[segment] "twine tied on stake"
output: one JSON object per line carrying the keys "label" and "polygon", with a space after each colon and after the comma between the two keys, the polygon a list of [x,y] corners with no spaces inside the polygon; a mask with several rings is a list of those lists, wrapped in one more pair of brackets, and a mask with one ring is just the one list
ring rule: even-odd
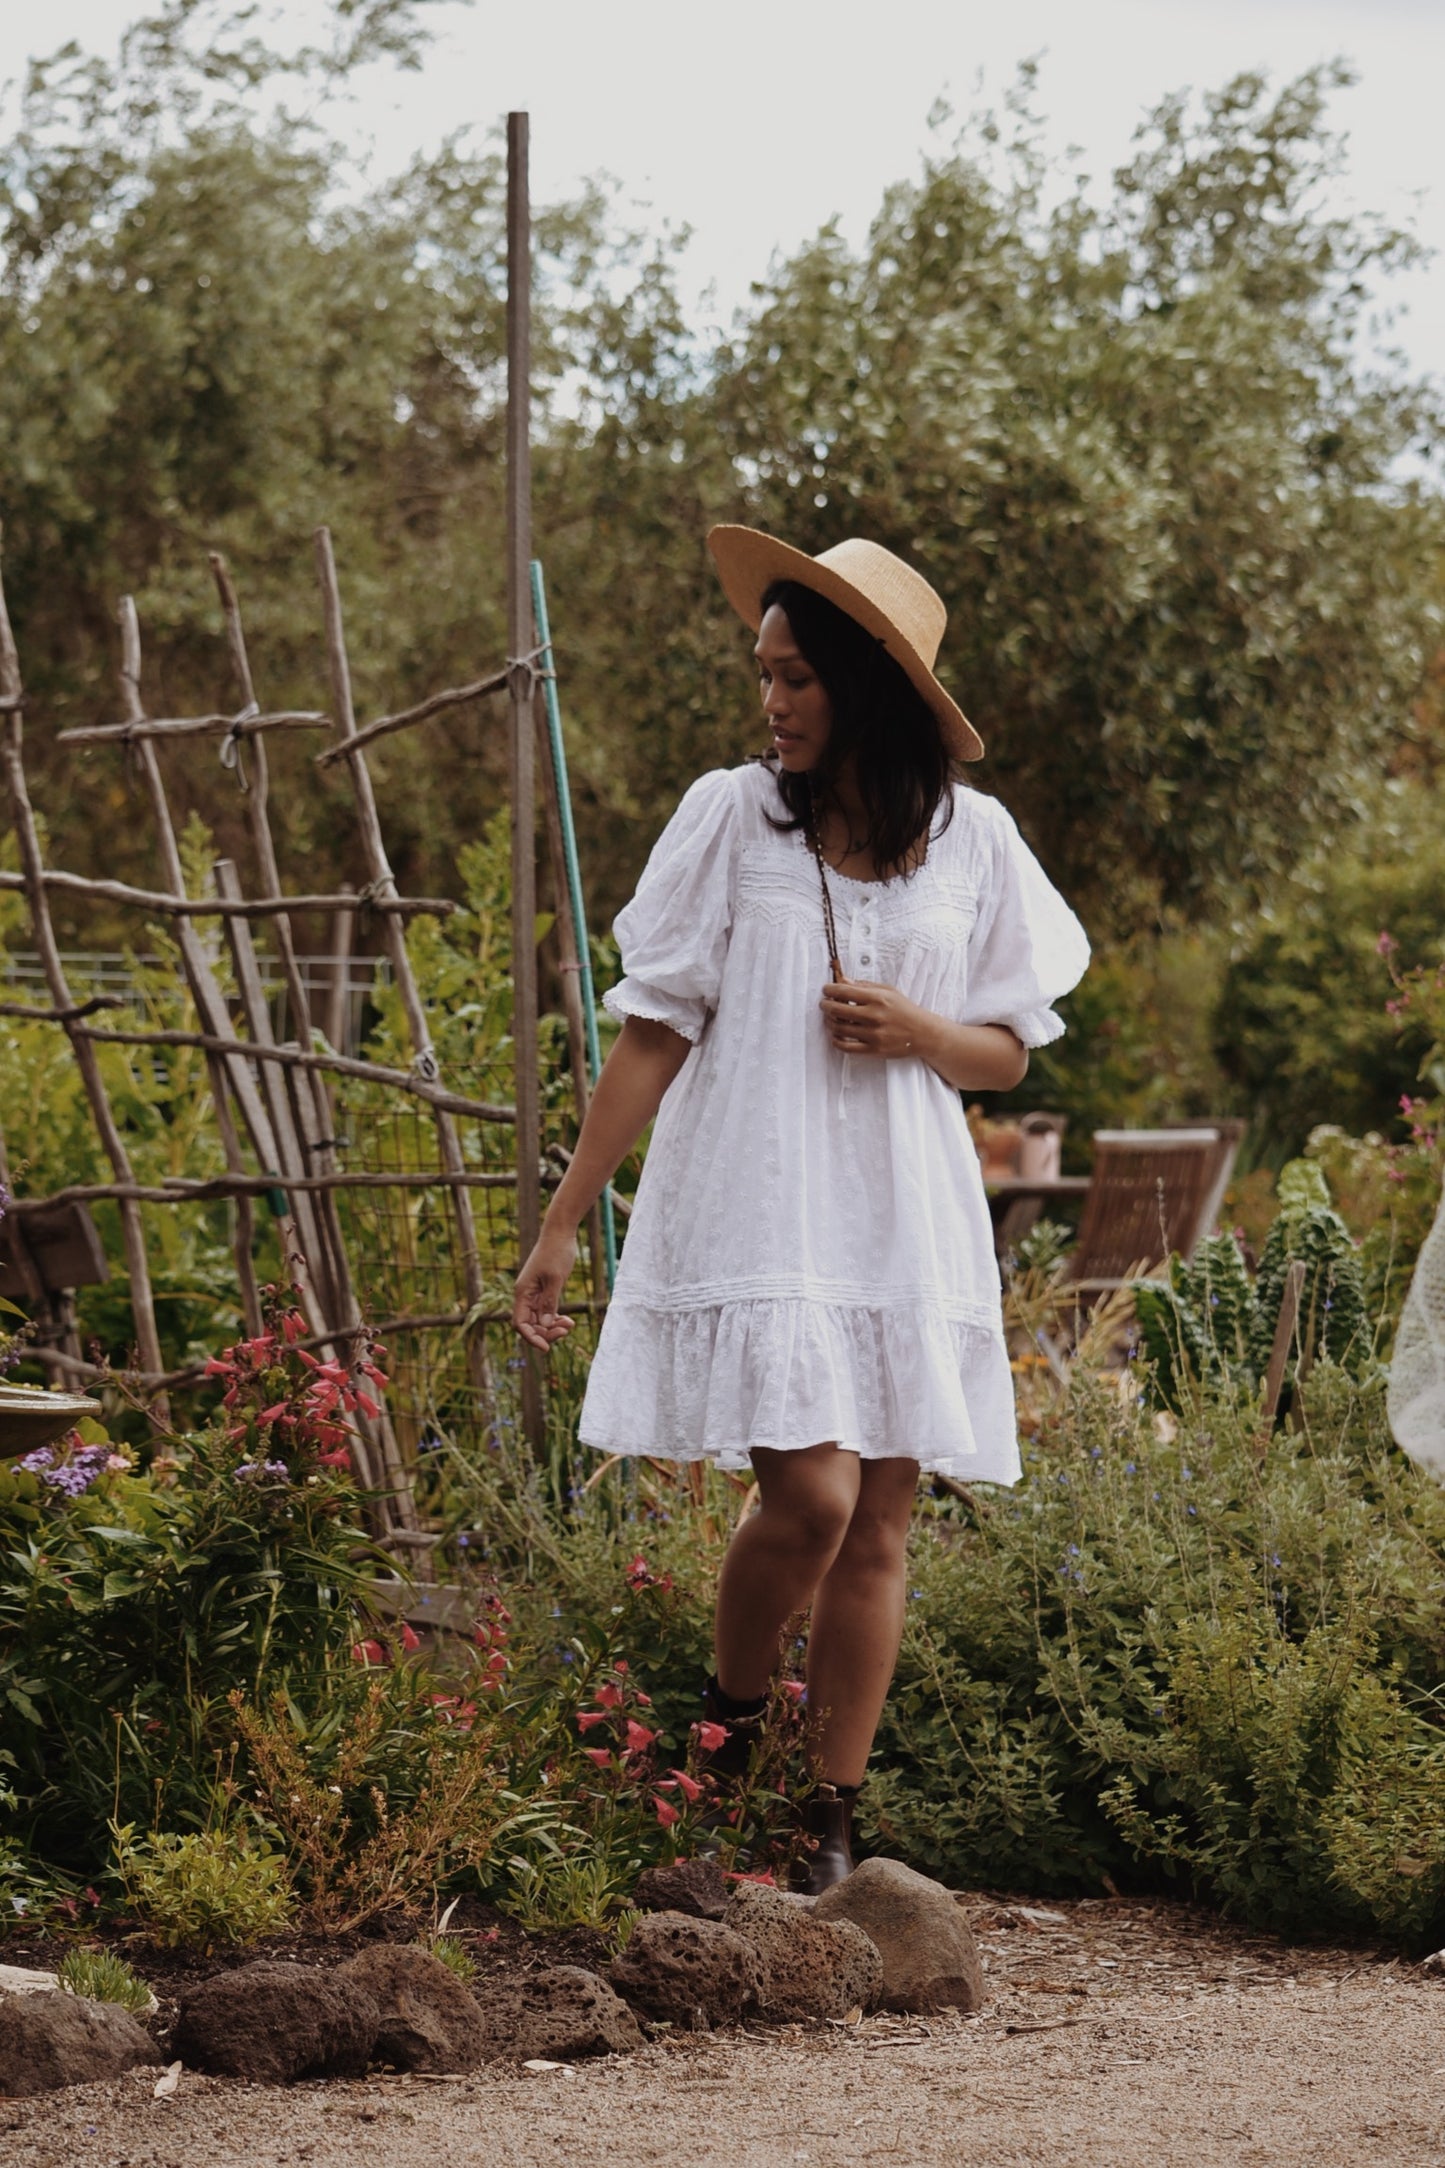
{"label": "twine tied on stake", "polygon": [[[523,656],[508,658],[504,669],[509,682],[518,672],[525,675],[527,692],[534,692],[541,683],[556,680],[556,672],[550,660],[544,663],[542,658],[550,656],[550,644],[540,645]],[[511,686],[515,698],[518,688]]]}
{"label": "twine tied on stake", "polygon": [[228,770],[234,771],[242,794],[249,794],[250,786],[244,763],[244,732],[242,726],[261,712],[254,698],[235,717],[220,742],[218,753],[221,765]]}

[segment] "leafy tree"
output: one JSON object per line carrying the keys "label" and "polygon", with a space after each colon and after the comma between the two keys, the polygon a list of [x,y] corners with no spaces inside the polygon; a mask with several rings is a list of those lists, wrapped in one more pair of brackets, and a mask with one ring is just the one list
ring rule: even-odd
{"label": "leafy tree", "polygon": [[986,126],[931,155],[920,180],[891,190],[860,253],[831,228],[773,274],[719,370],[718,401],[759,517],[814,549],[851,530],[872,534],[923,564],[952,606],[943,666],[991,749],[980,780],[1008,797],[1058,873],[1104,926],[1135,927],[1161,905],[1199,910],[1259,889],[1350,799],[1363,766],[1410,727],[1409,705],[1438,629],[1439,497],[1396,476],[1403,454],[1435,445],[1439,424],[1421,393],[1362,359],[1358,338],[1369,287],[1413,252],[1401,234],[1328,216],[1318,190],[1336,160],[1324,109],[1344,70],[1315,70],[1271,98],[1262,77],[1240,76],[1206,99],[1198,119],[1176,98],[1155,112],[1101,211],[1076,192],[1051,210],[1035,127],[1020,96],[1010,143]]}
{"label": "leafy tree", "polygon": [[[296,79],[326,89],[380,49],[412,53],[414,8],[373,7],[336,53],[273,54],[224,12],[197,53],[197,0],[181,0],[128,38],[113,71],[68,51],[31,71],[18,132],[0,151],[0,430],[11,450],[0,492],[7,533],[7,582],[36,714],[63,725],[114,715],[115,599],[135,593],[146,638],[146,689],[153,711],[176,713],[231,697],[204,552],[223,548],[238,574],[262,699],[323,706],[325,680],[308,529],[324,520],[335,529],[359,708],[373,713],[482,672],[504,656],[505,175],[496,151],[453,140],[390,183],[339,195],[339,144],[279,106],[258,121],[262,97]],[[629,509],[627,445],[606,425],[610,400],[646,401],[648,378],[681,336],[659,248],[613,228],[607,197],[598,190],[536,219],[535,383],[541,422],[538,535],[559,534],[559,637],[588,624],[587,576],[608,536],[598,593],[604,666],[653,598],[622,594],[621,564],[647,555],[646,520]],[[373,763],[400,877],[421,888],[450,883],[457,849],[503,798],[506,738],[488,712],[467,716],[378,748]],[[112,748],[77,757],[32,729],[29,760],[62,863],[142,877],[152,846]],[[345,777],[317,778],[304,740],[271,740],[283,858],[334,878],[357,867]],[[175,763],[177,799],[204,812],[225,848],[246,859],[234,784],[192,745]],[[576,383],[587,386],[585,423],[571,411]]]}
{"label": "leafy tree", "polygon": [[[1155,113],[1102,209],[1077,186],[1053,203],[1024,87],[1002,123],[974,122],[888,195],[861,251],[831,228],[769,275],[731,337],[712,350],[691,336],[671,275],[677,236],[627,232],[600,189],[538,216],[536,537],[549,574],[590,889],[599,922],[619,904],[686,781],[756,741],[745,641],[711,580],[701,536],[713,518],[745,516],[816,548],[863,530],[919,560],[951,602],[946,669],[991,746],[979,780],[1006,795],[1098,933],[1132,933],[1262,894],[1403,736],[1436,638],[1440,499],[1400,463],[1435,446],[1436,415],[1394,365],[1367,366],[1359,334],[1372,291],[1412,244],[1319,207],[1335,154],[1325,109],[1344,72],[1323,69],[1271,96],[1257,76]],[[332,45],[273,52],[228,0],[175,0],[132,32],[113,68],[68,50],[31,71],[16,130],[0,147],[0,486],[11,596],[35,707],[30,756],[63,863],[141,874],[149,852],[117,755],[56,750],[47,727],[113,714],[114,600],[136,592],[146,631],[149,698],[172,711],[229,697],[204,549],[224,548],[241,582],[262,698],[320,705],[324,681],[306,529],[324,518],[336,532],[360,710],[372,715],[502,659],[503,176],[494,150],[459,138],[382,184],[348,176],[337,102],[361,59],[415,60],[425,17],[409,0],[337,8]],[[441,721],[375,752],[398,873],[416,888],[450,885],[458,852],[505,796],[500,711]],[[346,783],[294,739],[273,746],[283,859],[327,880],[358,870]],[[245,862],[233,780],[192,748],[176,766],[177,795]],[[290,110],[302,89],[321,120]]]}
{"label": "leafy tree", "polygon": [[1402,1096],[1415,1092],[1430,1032],[1424,1016],[1397,1014],[1381,940],[1395,944],[1408,967],[1445,961],[1445,830],[1440,793],[1404,781],[1381,792],[1363,819],[1306,855],[1248,926],[1220,986],[1213,1022],[1216,1057],[1238,1089],[1262,1139],[1297,1150],[1316,1124],[1330,1122],[1354,1133],[1393,1130]]}

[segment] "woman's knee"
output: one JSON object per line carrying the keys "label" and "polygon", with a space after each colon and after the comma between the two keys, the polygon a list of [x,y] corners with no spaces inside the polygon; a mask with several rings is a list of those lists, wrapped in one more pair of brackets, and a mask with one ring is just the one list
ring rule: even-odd
{"label": "woman's knee", "polygon": [[838,1564],[851,1573],[886,1575],[902,1574],[905,1562],[908,1530],[906,1521],[900,1524],[896,1516],[871,1511],[860,1505],[851,1519],[837,1555]]}
{"label": "woman's knee", "polygon": [[789,1466],[760,1470],[761,1516],[773,1540],[784,1542],[795,1553],[825,1568],[847,1537],[858,1496],[856,1473],[841,1456],[802,1456],[787,1456]]}
{"label": "woman's knee", "polygon": [[890,1574],[903,1571],[916,1486],[916,1468],[911,1464],[882,1463],[874,1480],[864,1479],[840,1551],[840,1561],[845,1560],[852,1570]]}

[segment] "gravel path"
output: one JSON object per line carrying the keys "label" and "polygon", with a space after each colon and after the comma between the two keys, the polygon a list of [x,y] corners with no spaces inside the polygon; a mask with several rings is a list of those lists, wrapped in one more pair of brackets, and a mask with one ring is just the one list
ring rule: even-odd
{"label": "gravel path", "polygon": [[0,2160],[9,2168],[271,2168],[295,2162],[330,2168],[525,2168],[555,2162],[602,2168],[715,2163],[744,2168],[873,2163],[1112,2168],[1234,2168],[1253,2163],[1368,2168],[1373,2164],[1445,2164],[1445,1981],[1377,1951],[1290,1947],[1238,1933],[1186,1908],[1113,1902],[1020,1907],[980,1899],[972,1915],[987,1957],[991,2001],[980,2015],[658,2038],[639,2056],[538,2073],[492,2071],[459,2082],[388,2077],[277,2090],[184,2074],[172,2098],[154,2098],[155,2071],[32,2101],[0,2102]]}

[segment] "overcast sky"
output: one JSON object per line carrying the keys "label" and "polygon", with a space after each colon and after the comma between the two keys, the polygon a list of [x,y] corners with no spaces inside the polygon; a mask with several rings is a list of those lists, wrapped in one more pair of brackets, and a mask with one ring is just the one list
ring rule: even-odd
{"label": "overcast sky", "polygon": [[[1335,100],[1335,122],[1349,136],[1350,162],[1336,199],[1409,221],[1443,259],[1387,289],[1409,308],[1395,335],[1416,367],[1445,377],[1445,195],[1439,105],[1445,74],[1445,0],[1015,0],[730,0],[723,7],[640,0],[483,0],[434,10],[435,44],[419,77],[374,71],[363,84],[353,117],[386,168],[466,122],[485,128],[512,106],[531,111],[535,196],[555,198],[600,169],[618,176],[628,200],[695,231],[687,267],[694,292],[711,285],[724,318],[777,249],[791,247],[835,213],[861,236],[886,184],[916,170],[934,100],[945,95],[958,111],[1001,96],[1021,59],[1038,56],[1043,70],[1037,98],[1058,156],[1077,145],[1076,168],[1106,181],[1143,113],[1168,91],[1217,85],[1237,71],[1261,66],[1279,81],[1338,54],[1352,60],[1362,80]],[[31,50],[48,51],[69,36],[104,51],[141,9],[130,0],[50,0],[29,19]],[[309,11],[315,0],[291,0],[290,16]]]}

